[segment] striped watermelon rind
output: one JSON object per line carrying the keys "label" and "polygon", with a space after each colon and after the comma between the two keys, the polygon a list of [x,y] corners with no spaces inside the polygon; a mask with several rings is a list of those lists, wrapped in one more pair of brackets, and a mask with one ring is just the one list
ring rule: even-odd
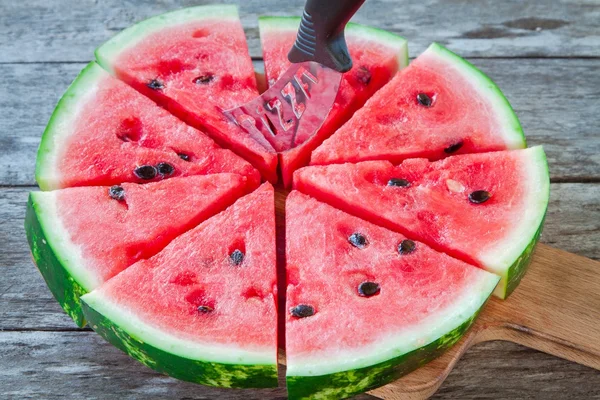
{"label": "striped watermelon rind", "polygon": [[31,192],[28,199],[25,223],[26,235],[29,243],[34,261],[52,293],[61,306],[80,328],[85,326],[86,322],[82,312],[80,297],[88,291],[81,282],[85,282],[85,277],[74,277],[68,266],[77,263],[81,256],[78,251],[68,239],[70,235],[64,229],[60,221],[56,216],[52,192]]}
{"label": "striped watermelon rind", "polygon": [[[220,347],[222,358],[228,358],[230,363],[210,361],[202,358],[202,348],[198,348],[198,344],[176,338],[163,331],[153,328],[142,322],[135,316],[125,310],[120,310],[95,292],[82,296],[83,311],[90,326],[107,341],[143,364],[157,371],[165,373],[177,379],[210,386],[230,388],[266,388],[278,386],[276,360],[270,360],[268,355],[252,355],[236,352],[229,348]],[[215,353],[215,348],[210,348],[211,353]]]}
{"label": "striped watermelon rind", "polygon": [[[423,346],[405,351],[399,349],[407,344],[401,340],[396,343],[398,355],[385,361],[365,366],[353,365],[353,356],[348,353],[348,363],[354,367],[343,371],[327,373],[316,375],[301,375],[288,369],[288,374],[286,378],[289,397],[290,400],[309,399],[335,399],[349,397],[389,383],[409,373],[433,360],[441,355],[459,341],[468,330],[476,319],[500,278],[487,273],[485,279],[482,278],[480,296],[476,299],[468,299],[469,304],[458,304],[454,306],[460,310],[459,315],[464,318]],[[439,333],[439,328],[434,332]],[[450,324],[456,320],[451,320]]]}

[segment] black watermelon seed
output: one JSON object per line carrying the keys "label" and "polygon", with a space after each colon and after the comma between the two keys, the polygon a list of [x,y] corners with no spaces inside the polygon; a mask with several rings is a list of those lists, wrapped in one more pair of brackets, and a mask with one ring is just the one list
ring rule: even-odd
{"label": "black watermelon seed", "polygon": [[182,153],[178,153],[179,158],[180,158],[185,161],[189,161],[190,159],[189,155]]}
{"label": "black watermelon seed", "polygon": [[358,289],[358,294],[363,297],[371,297],[380,293],[380,286],[378,283],[367,281],[366,281],[359,284]]}
{"label": "black watermelon seed", "polygon": [[407,239],[404,239],[398,246],[398,253],[402,255],[410,254],[411,253],[415,250],[416,246],[415,242],[411,240]]}
{"label": "black watermelon seed", "polygon": [[349,236],[348,241],[351,244],[355,247],[361,249],[365,248],[368,244],[368,241],[366,237],[360,233],[356,232]]}
{"label": "black watermelon seed", "polygon": [[478,190],[469,194],[468,198],[471,203],[478,204],[483,203],[490,199],[491,195],[490,193],[484,190]]}
{"label": "black watermelon seed", "polygon": [[210,74],[205,74],[207,75],[203,75],[196,77],[193,81],[194,83],[199,85],[202,84],[207,84],[214,80],[214,75]]}
{"label": "black watermelon seed", "polygon": [[417,96],[417,100],[421,106],[430,107],[432,104],[432,98],[426,94],[424,93],[419,93]]}
{"label": "black watermelon seed", "polygon": [[198,312],[203,314],[207,314],[213,312],[214,310],[214,308],[210,306],[206,305],[201,305],[197,307]]}
{"label": "black watermelon seed", "polygon": [[410,187],[411,185],[409,181],[405,179],[393,178],[389,180],[387,184],[388,186],[401,187]]}
{"label": "black watermelon seed", "polygon": [[235,266],[237,266],[241,264],[244,258],[244,253],[238,249],[236,249],[229,255],[231,263]]}
{"label": "black watermelon seed", "polygon": [[157,170],[154,166],[150,165],[144,165],[138,167],[134,170],[134,174],[139,178],[145,180],[150,180],[156,177],[157,173]]}
{"label": "black watermelon seed", "polygon": [[157,79],[152,79],[146,86],[154,90],[161,90],[164,88],[164,84],[160,81]]}
{"label": "black watermelon seed", "polygon": [[290,308],[290,314],[293,316],[298,318],[302,318],[309,317],[315,314],[315,312],[314,308],[310,305],[302,304],[297,305],[297,306]]}
{"label": "black watermelon seed", "polygon": [[113,185],[115,186],[110,187],[108,193],[109,191],[109,196],[114,199],[119,201],[124,200],[125,196],[124,188],[118,185]]}
{"label": "black watermelon seed", "polygon": [[444,152],[447,154],[451,154],[457,151],[463,146],[463,142],[461,141],[458,142],[453,144],[444,149]]}
{"label": "black watermelon seed", "polygon": [[358,81],[365,85],[365,86],[369,84],[371,80],[372,76],[368,68],[364,66],[360,66],[357,70],[356,76]]}
{"label": "black watermelon seed", "polygon": [[173,174],[174,170],[174,167],[170,164],[165,162],[161,162],[156,167],[159,174],[166,176]]}

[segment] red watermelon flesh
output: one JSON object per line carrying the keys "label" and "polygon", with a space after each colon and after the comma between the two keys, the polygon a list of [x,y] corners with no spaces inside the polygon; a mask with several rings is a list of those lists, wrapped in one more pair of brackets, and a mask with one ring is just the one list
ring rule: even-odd
{"label": "red watermelon flesh", "polygon": [[222,110],[236,107],[255,98],[258,94],[252,61],[249,55],[243,29],[234,6],[220,6],[215,5],[188,8],[151,18],[125,30],[97,49],[96,56],[99,64],[191,125],[208,133],[218,144],[231,149],[251,162],[269,181],[276,182],[277,157],[273,149],[259,143],[222,114]]}
{"label": "red watermelon flesh", "polygon": [[[318,132],[297,132],[296,147],[279,154],[283,181],[285,186],[290,186],[293,172],[298,168],[308,164],[311,152],[345,122],[380,88],[392,78],[398,69],[406,66],[408,62],[407,46],[405,39],[385,31],[350,23],[345,30],[346,39],[353,61],[353,68],[343,76],[338,94],[329,115]],[[290,65],[287,54],[295,41],[300,18],[292,17],[260,17],[259,26],[267,81],[270,86],[285,72]]]}
{"label": "red watermelon flesh", "polygon": [[[68,90],[57,107],[46,130],[40,147],[35,177],[43,190],[75,186],[103,186],[131,182],[142,183],[159,180],[169,177],[226,172],[238,173],[247,177],[251,189],[260,184],[260,175],[250,164],[230,151],[220,148],[208,137],[201,132],[185,124],[127,85],[111,76],[93,61],[81,73]],[[143,165],[157,166],[162,163],[166,163],[174,168],[169,174],[157,174],[153,179],[143,179],[135,174],[136,168]]]}
{"label": "red watermelon flesh", "polygon": [[[250,368],[267,367],[276,385],[277,345],[275,219],[273,187],[266,183],[256,191],[240,199],[229,208],[176,239],[157,255],[147,260],[140,261],[83,298],[84,302],[103,318],[143,343],[170,354],[169,371],[178,378],[212,385],[225,383],[228,387],[236,379],[251,381],[244,374],[244,363]],[[209,363],[230,365],[209,376],[194,375],[194,371],[180,368],[178,357]],[[145,359],[141,362],[160,369],[164,359]],[[85,312],[92,326],[100,320]],[[226,368],[239,368],[237,375]],[[139,358],[140,352],[131,355]]]}
{"label": "red watermelon flesh", "polygon": [[525,148],[525,141],[520,124],[509,103],[495,84],[480,71],[463,59],[438,44],[434,43],[374,96],[343,126],[313,152],[310,163],[318,165],[369,160],[386,160],[396,163],[408,158],[422,157],[435,160],[454,154]]}
{"label": "red watermelon flesh", "polygon": [[527,261],[541,229],[549,197],[549,178],[545,155],[541,146],[529,149],[455,156],[436,162],[430,162],[425,159],[410,159],[397,166],[385,161],[372,161],[359,163],[308,167],[298,170],[294,176],[294,187],[321,200],[366,219],[403,233],[436,249],[484,268],[501,276],[503,280],[496,293],[503,298],[525,271]]}
{"label": "red watermelon flesh", "polygon": [[53,249],[72,261],[66,267],[77,282],[86,290],[90,291],[138,260],[147,258],[157,253],[173,239],[228,206],[247,191],[246,178],[233,174],[216,174],[212,175],[169,179],[164,181],[142,185],[123,182],[124,200],[111,198],[108,187],[78,187],[49,192],[34,192],[34,203],[38,204],[38,218],[41,213],[46,223],[46,239],[49,243],[60,242],[59,250]]}
{"label": "red watermelon flesh", "polygon": [[[419,242],[405,241],[407,237],[352,216],[293,190],[286,202],[287,240],[286,255],[288,280],[286,328],[286,351],[289,398],[297,399],[310,392],[317,399],[320,389],[324,398],[344,398],[384,384],[392,380],[409,365],[417,366],[409,357],[416,350],[421,361],[431,356],[427,346],[445,337],[448,341],[438,346],[444,349],[458,339],[490,295],[498,282],[498,277],[432,249]],[[314,315],[302,317],[293,314],[296,307],[301,304],[313,307]],[[359,291],[359,286],[367,282],[378,284],[377,291]],[[357,234],[365,240],[357,242]],[[404,246],[403,254],[399,252],[399,246]]]}

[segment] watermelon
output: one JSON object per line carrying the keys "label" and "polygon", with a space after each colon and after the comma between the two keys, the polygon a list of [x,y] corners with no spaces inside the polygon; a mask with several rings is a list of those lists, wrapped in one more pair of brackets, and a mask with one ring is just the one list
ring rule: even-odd
{"label": "watermelon", "polygon": [[[293,171],[308,164],[311,152],[345,122],[379,89],[390,80],[399,69],[405,67],[408,63],[407,43],[405,39],[385,31],[357,24],[350,23],[346,26],[345,34],[349,50],[353,60],[353,68],[343,76],[337,96],[327,119],[317,132],[298,132],[297,146],[280,154],[280,166],[283,182],[286,187],[291,185]],[[287,55],[295,40],[300,21],[299,17],[260,17],[259,26],[267,82],[271,85],[285,72],[290,65]]]}
{"label": "watermelon", "polygon": [[[248,177],[249,186],[256,187],[260,184],[260,175],[250,164],[230,151],[221,148],[203,133],[185,124],[127,85],[116,79],[92,61],[80,74],[71,85],[57,106],[45,131],[39,149],[36,170],[36,179],[41,189],[46,190],[75,186],[106,186],[129,182],[141,183],[158,180],[168,177],[225,172],[237,173]],[[158,167],[170,173],[156,173],[146,176],[135,173],[140,166]]]}
{"label": "watermelon", "polygon": [[541,146],[528,149],[453,156],[433,163],[425,159],[408,159],[396,167],[388,161],[369,161],[356,164],[338,164],[308,167],[298,170],[294,177],[294,188],[358,216],[402,233],[448,254],[483,268],[502,277],[495,294],[503,299],[513,291],[524,274],[541,231],[549,199],[549,176],[545,154]]}
{"label": "watermelon", "polygon": [[248,185],[245,177],[235,174],[216,174],[177,178],[141,185],[130,183],[108,187],[76,187],[47,192],[30,192],[25,223],[27,235],[35,262],[56,299],[80,327],[85,325],[80,305],[79,296],[94,289],[138,260],[147,258],[157,253],[173,239],[233,203],[235,199],[247,192]]}
{"label": "watermelon", "polygon": [[182,9],[145,20],[121,32],[96,50],[96,59],[101,66],[152,99],[189,124],[208,133],[217,143],[232,150],[250,161],[261,173],[263,177],[273,182],[277,180],[277,155],[267,142],[260,143],[223,115],[222,110],[236,107],[255,98],[258,94],[252,61],[249,55],[243,29],[235,6],[221,5],[211,5]]}
{"label": "watermelon", "polygon": [[505,97],[499,89],[490,79],[468,62],[438,44],[434,43],[407,68],[400,72],[343,126],[312,153],[311,164],[318,165],[369,160],[387,160],[393,163],[398,163],[405,159],[421,157],[436,160],[452,154],[472,153],[524,148],[525,140],[519,121]]}
{"label": "watermelon", "polygon": [[458,341],[471,324],[499,281],[499,277],[446,255],[399,234],[352,216],[293,190],[286,202],[287,239],[286,255],[288,279],[286,329],[287,382],[289,399],[339,399],[354,395],[390,382],[434,358]]}
{"label": "watermelon", "polygon": [[176,239],[157,255],[149,259],[140,261],[92,292],[83,296],[84,312],[91,327],[107,340],[147,366],[179,379],[213,386],[230,387],[277,387],[277,359],[276,268],[274,190],[268,183],[254,192],[242,198],[229,208]]}

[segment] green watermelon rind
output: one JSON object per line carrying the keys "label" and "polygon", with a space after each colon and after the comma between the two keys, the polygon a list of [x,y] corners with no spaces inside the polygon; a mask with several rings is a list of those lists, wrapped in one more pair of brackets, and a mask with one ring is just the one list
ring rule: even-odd
{"label": "green watermelon rind", "polygon": [[90,62],[79,74],[66,91],[56,106],[43,134],[37,155],[35,177],[41,190],[50,190],[59,188],[60,177],[53,175],[59,170],[56,166],[60,151],[64,148],[63,144],[72,132],[70,128],[75,122],[79,114],[78,110],[87,103],[86,99],[92,97],[96,91],[92,89],[97,86],[98,81],[108,74],[95,62]]}
{"label": "green watermelon rind", "polygon": [[541,146],[537,146],[525,150],[532,152],[530,171],[533,178],[540,186],[538,192],[540,194],[533,199],[535,203],[530,205],[531,208],[536,210],[534,222],[528,221],[527,226],[523,230],[527,229],[532,232],[524,247],[518,249],[512,254],[509,252],[503,252],[503,256],[510,260],[510,266],[502,273],[491,271],[500,275],[502,279],[494,294],[503,299],[509,296],[516,288],[525,274],[530,263],[535,247],[538,242],[542,232],[549,202],[550,196],[550,182],[548,165],[546,155]]}
{"label": "green watermelon rind", "polygon": [[274,353],[272,363],[252,363],[247,360],[243,363],[220,362],[203,360],[198,357],[190,358],[197,353],[192,342],[187,346],[180,344],[166,332],[161,335],[154,334],[152,329],[136,317],[125,312],[112,305],[94,291],[82,297],[83,311],[90,327],[107,341],[141,363],[157,371],[181,380],[210,386],[230,388],[269,388],[278,386],[278,375],[276,358]]}
{"label": "green watermelon rind", "polygon": [[231,5],[205,5],[203,6],[189,7],[169,12],[143,20],[125,29],[95,50],[95,56],[98,63],[106,70],[114,74],[112,66],[120,54],[132,47],[150,35],[161,30],[169,27],[176,26],[195,21],[200,21],[206,19],[230,19],[239,20],[239,15],[237,6]]}
{"label": "green watermelon rind", "polygon": [[60,222],[49,209],[48,205],[51,201],[52,192],[31,192],[28,199],[25,223],[25,229],[34,262],[39,270],[52,294],[64,310],[75,322],[80,327],[84,327],[86,322],[82,312],[80,297],[88,292],[80,282],[69,270],[69,265],[75,260],[79,258],[77,249],[68,241],[68,233],[62,230]]}
{"label": "green watermelon rind", "polygon": [[[406,67],[409,61],[408,52],[408,43],[405,38],[385,30],[355,23],[349,22],[346,27],[345,32],[347,36],[355,36],[362,39],[375,42],[397,50],[397,60],[400,68]],[[265,31],[272,30],[283,31],[288,30],[297,31],[301,20],[301,17],[293,17],[259,16],[259,31]]]}
{"label": "green watermelon rind", "polygon": [[[409,351],[387,360],[371,365],[328,374],[296,376],[290,374],[286,377],[289,400],[312,399],[343,399],[379,387],[396,380],[433,360],[441,355],[459,341],[468,330],[485,305],[500,278],[486,272],[482,280],[485,288],[481,291],[478,305],[472,313],[446,332],[421,347]],[[352,360],[352,354],[347,358]]]}
{"label": "green watermelon rind", "polygon": [[470,82],[475,84],[483,96],[485,98],[492,102],[501,123],[504,128],[503,136],[508,149],[519,149],[527,147],[525,136],[520,122],[510,103],[497,85],[484,73],[468,61],[454,53],[438,43],[433,42],[425,52],[431,52],[444,59],[450,64]]}

